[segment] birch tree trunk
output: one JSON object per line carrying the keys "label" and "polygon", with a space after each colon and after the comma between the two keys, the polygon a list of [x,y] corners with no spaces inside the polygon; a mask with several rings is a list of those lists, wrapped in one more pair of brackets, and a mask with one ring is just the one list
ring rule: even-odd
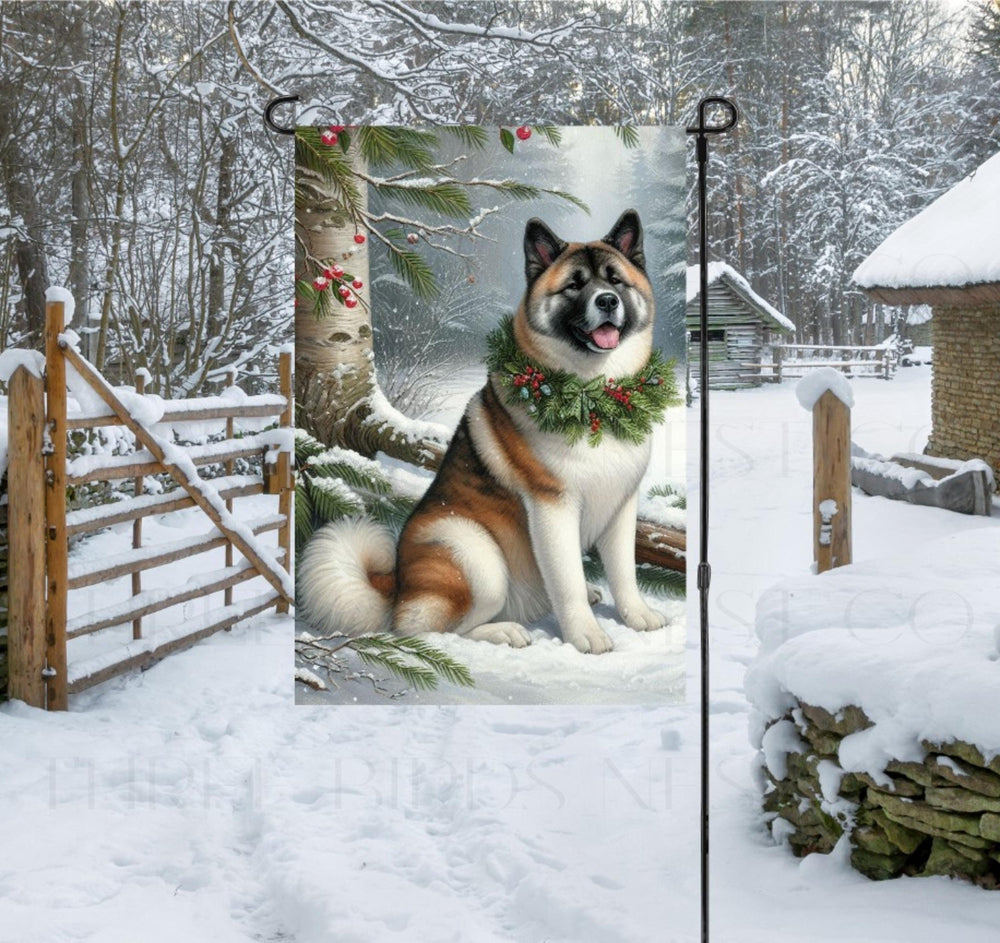
{"label": "birch tree trunk", "polygon": [[[365,285],[357,291],[358,305],[352,309],[333,300],[333,313],[318,317],[314,303],[304,297],[296,299],[295,386],[299,425],[321,442],[346,448],[370,457],[380,451],[412,463],[433,467],[443,455],[447,434],[434,424],[410,421],[393,409],[378,388],[374,367],[372,315],[369,285],[369,242],[355,243],[355,228],[332,186],[301,165],[297,166],[296,243],[296,277],[312,280],[316,262],[339,265]],[[359,179],[362,212],[367,211],[366,185]],[[355,148],[351,153],[352,166],[361,171],[360,156]]]}

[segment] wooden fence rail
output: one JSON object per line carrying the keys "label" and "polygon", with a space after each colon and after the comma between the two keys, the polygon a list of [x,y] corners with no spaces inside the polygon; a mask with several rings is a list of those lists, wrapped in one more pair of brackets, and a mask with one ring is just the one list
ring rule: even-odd
{"label": "wooden fence rail", "polygon": [[880,346],[784,344],[772,347],[772,362],[744,363],[743,367],[760,371],[752,376],[766,382],[780,382],[784,379],[803,376],[808,371],[823,367],[830,367],[850,375],[891,379],[898,365],[898,358],[895,350]]}
{"label": "wooden fence rail", "polygon": [[[292,379],[290,351],[280,354],[278,395],[166,402],[155,421],[160,429],[179,423],[225,420],[225,440],[184,449],[148,426],[141,378],[133,395],[117,392],[77,351],[64,332],[62,302],[47,305],[45,383],[20,365],[9,383],[10,443],[9,467],[11,596],[9,606],[10,696],[50,709],[66,709],[68,695],[153,662],[266,609],[287,612],[293,596],[290,576],[293,484],[290,459],[292,428]],[[130,431],[139,450],[126,456],[100,455],[68,460],[68,433],[118,425]],[[144,545],[143,519],[193,507],[202,509],[207,532],[155,545]],[[176,589],[145,589],[142,573],[225,547],[225,566],[201,572]],[[68,562],[68,539],[125,522],[133,525],[122,553]],[[109,504],[66,512],[66,487],[131,479],[133,496]],[[143,618],[158,612],[221,592],[225,603],[195,620],[178,617],[178,627],[144,638]],[[112,605],[68,615],[68,592],[126,578],[131,578],[131,596]],[[118,627],[131,625],[131,637],[109,653],[76,662],[67,658],[67,641]],[[107,414],[67,417],[67,368],[103,401]],[[240,520],[233,513],[234,499],[265,493],[277,495],[278,512]],[[232,588],[260,576],[270,585],[266,593],[234,603]],[[275,420],[279,428],[239,438],[236,434],[235,419]],[[143,494],[148,477],[168,475],[178,487],[164,494]],[[260,461],[261,474],[235,474],[237,460]],[[212,481],[198,476],[198,466],[220,465],[225,473]],[[256,538],[277,530],[277,553],[264,547]]]}

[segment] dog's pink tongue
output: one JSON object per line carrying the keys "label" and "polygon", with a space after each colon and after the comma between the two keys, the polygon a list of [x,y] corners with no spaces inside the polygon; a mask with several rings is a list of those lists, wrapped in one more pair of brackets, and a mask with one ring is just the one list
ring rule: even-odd
{"label": "dog's pink tongue", "polygon": [[619,329],[610,324],[604,324],[594,330],[590,335],[591,338],[596,345],[603,349],[613,349],[617,347],[620,339],[620,333]]}

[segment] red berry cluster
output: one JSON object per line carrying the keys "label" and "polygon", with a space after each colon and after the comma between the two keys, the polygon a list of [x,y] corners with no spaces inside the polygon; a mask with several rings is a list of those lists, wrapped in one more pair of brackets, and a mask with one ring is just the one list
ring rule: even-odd
{"label": "red berry cluster", "polygon": [[601,421],[594,411],[589,412],[590,428],[592,434],[596,434],[600,429],[601,425]]}
{"label": "red berry cluster", "polygon": [[542,395],[541,386],[545,382],[545,377],[543,373],[533,366],[530,365],[525,368],[524,372],[514,376],[512,384],[516,387],[525,387],[531,390],[532,394],[535,399],[540,399]]}
{"label": "red berry cluster", "polygon": [[[324,291],[334,283],[338,283],[337,293],[343,300],[344,305],[348,308],[353,308],[357,306],[358,302],[351,289],[358,290],[364,287],[363,281],[348,275],[340,265],[332,265],[324,267],[322,275],[313,280],[312,284],[314,289],[320,292]],[[351,288],[346,284],[349,280]]]}
{"label": "red berry cluster", "polygon": [[626,406],[630,412],[633,408],[631,401],[633,391],[623,387],[622,384],[615,385],[613,377],[609,377],[604,388],[604,392],[620,403]]}
{"label": "red berry cluster", "polygon": [[335,146],[339,140],[339,134],[344,131],[346,126],[340,125],[330,125],[321,135],[321,140],[324,145],[331,146]]}

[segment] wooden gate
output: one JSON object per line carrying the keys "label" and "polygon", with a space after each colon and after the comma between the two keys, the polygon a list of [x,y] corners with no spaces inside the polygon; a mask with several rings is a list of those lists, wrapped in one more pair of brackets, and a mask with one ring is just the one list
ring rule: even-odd
{"label": "wooden gate", "polygon": [[[115,389],[75,350],[73,335],[65,333],[62,301],[47,305],[45,383],[27,365],[17,367],[9,382],[9,694],[34,706],[66,710],[69,695],[136,668],[141,668],[270,607],[286,613],[294,595],[290,575],[292,494],[292,372],[290,351],[280,354],[278,395],[164,401],[142,396],[141,380],[135,394]],[[143,546],[142,519],[198,506],[215,528],[205,534],[157,546]],[[125,455],[98,455],[83,463],[68,463],[68,437],[73,431],[122,426],[134,435],[136,452]],[[142,573],[193,555],[225,547],[225,566],[188,580],[182,588],[143,591]],[[85,558],[69,567],[68,539],[130,521],[132,525],[131,550],[101,559]],[[145,639],[142,619],[156,612],[222,592],[224,603],[193,622],[178,616],[183,627]],[[110,606],[79,613],[68,613],[68,592],[122,578],[131,575],[131,597]],[[67,487],[126,479],[133,480],[133,497],[66,513]],[[67,662],[68,640],[130,625],[132,632],[119,651],[78,663]],[[183,449],[157,429],[175,423],[225,420],[225,440]],[[278,495],[278,513],[245,522],[233,515],[233,499],[263,493]],[[277,419],[278,429],[236,438],[234,419]],[[259,576],[268,581],[267,593],[234,602],[232,587]],[[82,415],[67,417],[67,372],[78,390],[88,391]],[[158,494],[143,494],[147,476],[166,473],[177,487]],[[233,475],[237,460],[261,458],[262,474]],[[211,481],[198,475],[198,465],[223,465],[224,475]],[[278,530],[278,552],[273,552],[257,539],[261,533]],[[244,558],[234,563],[234,550]]]}

